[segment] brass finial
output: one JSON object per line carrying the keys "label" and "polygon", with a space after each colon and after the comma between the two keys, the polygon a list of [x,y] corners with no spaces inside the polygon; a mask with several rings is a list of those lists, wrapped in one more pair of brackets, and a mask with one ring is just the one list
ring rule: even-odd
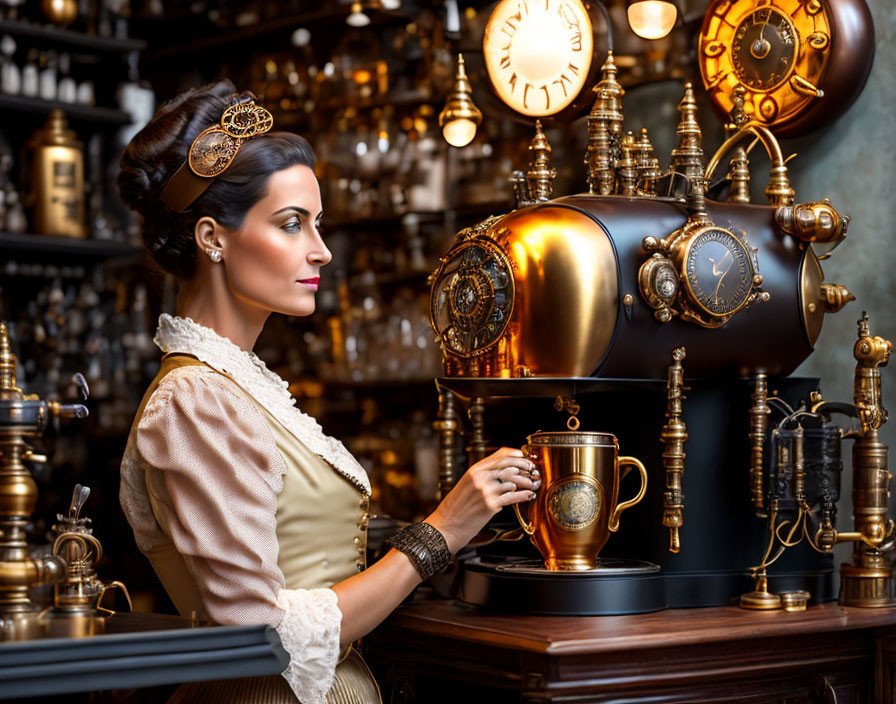
{"label": "brass finial", "polygon": [[680,115],[680,119],[677,131],[679,138],[679,146],[672,151],[672,170],[685,176],[688,181],[688,209],[693,219],[707,219],[705,200],[705,169],[703,161],[702,136],[700,127],[696,119],[697,107],[692,85],[689,81],[685,86],[685,94],[678,107]]}
{"label": "brass finial", "polygon": [[738,146],[735,150],[733,155],[729,163],[729,170],[727,177],[731,182],[730,193],[729,191],[728,202],[746,203],[750,203],[750,180],[749,159],[743,146]]}
{"label": "brass finial", "polygon": [[704,179],[704,170],[702,142],[702,132],[696,119],[697,107],[692,85],[689,81],[685,86],[685,94],[678,107],[680,118],[676,133],[679,137],[679,146],[672,151],[672,170],[684,175],[691,181]]}
{"label": "brass finial", "polygon": [[588,168],[588,176],[589,194],[608,195],[612,194],[615,177],[615,170],[612,155],[611,141],[607,127],[602,121],[596,120],[592,126],[589,116],[589,131],[591,135],[586,153],[586,164]]}
{"label": "brass finial", "polygon": [[[617,80],[617,70],[611,50],[602,69],[602,80],[592,89],[597,97],[588,118],[589,143],[586,152],[585,162],[588,168],[589,193],[611,194],[611,190],[604,191],[597,185],[606,181],[606,174],[601,172],[612,168],[620,155],[620,137],[623,121],[621,98],[624,92]],[[603,156],[605,149],[609,159],[609,165],[603,163]],[[606,144],[604,144],[601,128],[606,130]]]}
{"label": "brass finial", "polygon": [[634,150],[634,155],[640,169],[644,169],[649,167],[654,156],[654,149],[649,137],[648,132],[646,128],[642,128]]}
{"label": "brass finial", "polygon": [[625,91],[618,82],[617,77],[618,71],[614,61],[613,52],[609,50],[606,61],[602,67],[602,79],[593,90],[598,96],[591,113],[598,112],[597,117],[605,120],[611,136],[618,138],[621,133],[624,119],[621,100]]}
{"label": "brass finial", "polygon": [[536,119],[536,132],[528,147],[531,156],[527,173],[527,180],[529,188],[530,201],[539,202],[550,200],[552,193],[552,182],[556,175],[556,170],[550,167],[550,157],[552,149],[542,129],[541,121]]}
{"label": "brass finial", "polygon": [[5,395],[4,392],[14,392],[19,390],[16,386],[16,371],[17,361],[15,357],[12,353],[9,341],[7,324],[4,322],[0,322],[0,394]]}

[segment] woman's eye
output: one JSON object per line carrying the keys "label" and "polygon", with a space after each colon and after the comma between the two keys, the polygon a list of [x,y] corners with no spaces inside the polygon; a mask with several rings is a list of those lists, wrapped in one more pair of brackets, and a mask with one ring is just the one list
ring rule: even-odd
{"label": "woman's eye", "polygon": [[286,232],[290,234],[298,234],[302,228],[302,224],[300,220],[294,219],[285,224],[282,229]]}

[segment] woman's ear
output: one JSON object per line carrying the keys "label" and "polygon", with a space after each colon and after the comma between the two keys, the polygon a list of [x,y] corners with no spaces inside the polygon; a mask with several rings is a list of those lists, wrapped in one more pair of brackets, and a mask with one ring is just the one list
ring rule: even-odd
{"label": "woman's ear", "polygon": [[194,236],[200,254],[207,256],[213,261],[221,261],[224,253],[224,244],[221,237],[222,229],[220,225],[211,217],[206,216],[199,219],[196,224],[194,230]]}

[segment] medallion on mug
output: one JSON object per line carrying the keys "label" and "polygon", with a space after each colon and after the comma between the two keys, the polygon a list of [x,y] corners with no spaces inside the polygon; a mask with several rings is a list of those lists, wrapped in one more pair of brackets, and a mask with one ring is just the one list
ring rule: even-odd
{"label": "medallion on mug", "polygon": [[[586,570],[595,568],[598,554],[605,544],[611,532],[618,531],[620,512],[640,502],[646,493],[647,475],[644,465],[634,457],[620,456],[617,438],[610,433],[564,432],[538,432],[528,436],[527,443],[522,449],[536,464],[542,476],[542,489],[534,503],[528,504],[528,521],[524,520],[518,504],[513,505],[519,522],[545,560],[545,567],[550,570]],[[636,497],[620,503],[617,498],[623,469],[627,464],[636,467],[641,475],[641,485]]]}

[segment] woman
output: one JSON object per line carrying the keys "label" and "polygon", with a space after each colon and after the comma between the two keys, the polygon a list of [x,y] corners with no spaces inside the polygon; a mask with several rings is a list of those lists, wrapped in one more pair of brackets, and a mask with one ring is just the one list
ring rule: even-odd
{"label": "woman", "polygon": [[370,484],[363,469],[337,440],[325,436],[316,422],[296,408],[284,382],[250,352],[271,312],[302,317],[313,313],[320,272],[332,257],[319,233],[322,209],[312,152],[304,138],[271,130],[271,115],[255,105],[250,94],[236,94],[229,80],[182,94],[164,106],[128,146],[122,157],[119,189],[125,202],[144,217],[142,240],[158,265],[181,280],[176,317],[161,316],[156,342],[165,354],[160,373],[147,391],[133,425],[122,465],[121,501],[141,550],[146,554],[180,613],[224,624],[268,623],[275,626],[291,661],[283,676],[181,686],[175,701],[243,701],[360,702],[379,701],[372,677],[349,645],[379,624],[423,579],[440,570],[502,506],[533,499],[540,482],[532,463],[518,450],[504,448],[472,466],[426,521],[403,529],[391,542],[393,549],[368,570],[363,565]]}

